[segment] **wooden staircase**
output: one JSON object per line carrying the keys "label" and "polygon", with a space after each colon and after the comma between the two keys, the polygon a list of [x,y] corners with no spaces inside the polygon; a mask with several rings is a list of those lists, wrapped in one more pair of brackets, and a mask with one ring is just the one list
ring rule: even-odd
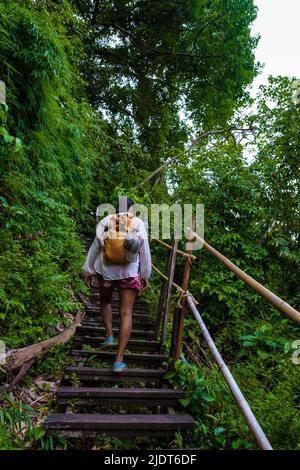
{"label": "wooden staircase", "polygon": [[[77,327],[71,354],[77,366],[66,367],[57,396],[58,408],[61,412],[50,415],[45,422],[46,429],[49,433],[78,438],[84,437],[107,436],[125,437],[144,436],[152,437],[163,436],[168,437],[179,431],[184,431],[194,427],[194,419],[182,411],[179,401],[184,395],[182,391],[170,388],[164,377],[168,356],[161,353],[160,343],[156,340],[153,321],[150,316],[148,306],[138,297],[134,305],[133,314],[133,331],[123,360],[129,364],[128,369],[119,374],[112,373],[111,365],[114,360],[116,348],[102,350],[100,344],[105,338],[105,332],[100,313],[100,300],[97,284],[93,284],[91,296],[86,305],[86,311],[81,325]],[[118,337],[119,317],[119,295],[115,291],[112,304],[114,334]]]}

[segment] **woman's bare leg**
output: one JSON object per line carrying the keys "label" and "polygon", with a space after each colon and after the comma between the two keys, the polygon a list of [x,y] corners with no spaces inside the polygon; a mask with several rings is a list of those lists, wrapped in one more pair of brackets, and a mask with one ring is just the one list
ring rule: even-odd
{"label": "woman's bare leg", "polygon": [[115,361],[118,362],[123,362],[123,357],[128,341],[130,337],[132,326],[132,310],[136,295],[137,291],[134,289],[128,289],[120,288],[120,322],[119,339],[118,350]]}
{"label": "woman's bare leg", "polygon": [[103,286],[103,280],[102,276],[98,275],[98,280],[100,292],[100,310],[102,318],[106,331],[107,337],[113,336],[112,327],[112,311],[111,302],[114,289],[114,286],[106,287]]}
{"label": "woman's bare leg", "polygon": [[113,336],[112,325],[112,310],[111,303],[109,302],[101,302],[101,308],[100,306],[102,318],[106,331],[107,337],[109,337]]}

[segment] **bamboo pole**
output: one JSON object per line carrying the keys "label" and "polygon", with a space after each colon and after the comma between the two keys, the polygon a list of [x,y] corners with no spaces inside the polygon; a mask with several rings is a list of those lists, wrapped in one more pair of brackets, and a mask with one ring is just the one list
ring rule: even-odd
{"label": "bamboo pole", "polygon": [[170,301],[173,284],[174,275],[175,269],[178,240],[175,236],[172,242],[172,248],[169,267],[169,271],[167,285],[167,290],[163,320],[162,330],[161,337],[161,347],[163,347],[166,338],[167,328],[168,321],[169,317]]}
{"label": "bamboo pole", "polygon": [[158,304],[155,323],[155,332],[157,337],[159,336],[160,332],[160,328],[163,311],[165,302],[166,292],[167,294],[168,279],[169,275],[171,258],[172,252],[170,252],[166,265],[166,275],[164,279],[160,294],[159,304]]}
{"label": "bamboo pole", "polygon": [[[192,260],[196,260],[197,258],[196,256],[190,253],[182,251],[182,250],[177,249],[177,254],[178,254],[184,257],[191,258]],[[155,241],[161,245],[162,246],[170,250],[172,249],[172,246],[164,242],[156,237],[151,236],[151,239]]]}
{"label": "bamboo pole", "polygon": [[[161,272],[154,264],[152,264],[152,268],[163,278],[167,280],[168,280],[168,277]],[[176,283],[174,282],[173,281],[172,285],[176,290],[180,292],[184,295],[187,293]],[[199,303],[192,295],[195,304],[198,305]]]}
{"label": "bamboo pole", "polygon": [[210,245],[196,233],[192,231],[191,234],[195,238],[202,243],[204,248],[219,260],[239,277],[243,281],[252,288],[278,310],[289,318],[296,323],[300,325],[300,313],[295,309],[257,281],[247,274],[214,248]]}
{"label": "bamboo pole", "polygon": [[[179,307],[175,311],[173,319],[173,326],[171,346],[171,356],[173,359],[177,359],[181,353],[184,324],[184,320],[186,309],[186,301],[185,296],[182,296]],[[192,260],[190,256],[185,259],[185,263],[183,276],[182,287],[183,291],[188,291],[191,266]],[[187,247],[187,255],[191,255],[192,247],[190,240]],[[195,219],[193,216],[192,225],[193,231],[195,224]]]}
{"label": "bamboo pole", "polygon": [[260,448],[264,450],[272,450],[272,447],[251,409],[229,369],[219,352],[202,318],[193,301],[192,296],[188,294],[187,297],[187,302],[195,318],[199,325],[203,335],[214,358],[214,359],[223,375],[229,388],[248,425],[250,430],[255,437]]}
{"label": "bamboo pole", "polygon": [[147,177],[141,182],[137,185],[136,185],[135,189],[139,188],[139,187],[144,185],[145,183],[151,179],[157,174],[161,172],[164,168],[175,161],[178,157],[179,156],[174,156],[165,161],[161,166],[154,171]]}

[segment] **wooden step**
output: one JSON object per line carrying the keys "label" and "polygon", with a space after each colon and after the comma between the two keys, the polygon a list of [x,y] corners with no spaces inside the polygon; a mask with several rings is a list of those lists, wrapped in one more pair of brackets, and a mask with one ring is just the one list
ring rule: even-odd
{"label": "wooden step", "polygon": [[[92,295],[86,303],[86,308],[90,308],[92,309],[98,307],[100,301],[100,297],[93,297]],[[133,308],[138,310],[148,312],[150,307],[150,306],[142,304],[137,303],[133,303]],[[120,304],[120,303],[119,299],[112,299],[111,304],[112,308],[118,308]]]}
{"label": "wooden step", "polygon": [[[135,319],[143,321],[153,321],[151,317],[149,315],[137,314],[137,316],[134,312],[132,315],[132,318],[134,323]],[[84,317],[84,318],[93,319],[100,319],[101,317],[101,315],[100,310],[96,313],[86,313]],[[117,312],[113,312],[113,320],[115,319],[119,319],[119,313]]]}
{"label": "wooden step", "polygon": [[[160,351],[160,342],[141,340],[135,340],[133,339],[128,341],[126,349],[130,351],[158,352]],[[80,349],[84,345],[88,345],[96,347],[100,347],[101,343],[104,341],[105,337],[94,337],[82,336],[76,335],[73,340],[73,345]],[[106,350],[108,349],[116,351],[118,347],[117,343],[116,345],[107,347],[101,347]]]}
{"label": "wooden step", "polygon": [[[149,310],[144,310],[140,308],[136,307],[135,306],[132,310],[133,314],[140,315],[146,315],[148,316],[150,312]],[[96,306],[86,308],[86,313],[94,314],[94,313],[98,314],[100,311],[100,305],[94,305]],[[113,313],[119,313],[120,309],[119,303],[118,305],[114,305],[112,304],[111,308]]]}
{"label": "wooden step", "polygon": [[94,437],[98,435],[115,436],[125,436],[129,437],[134,436],[165,436],[169,433],[173,433],[193,428],[195,423],[192,417],[186,414],[179,415],[173,414],[91,414],[70,414],[59,413],[48,416],[45,422],[45,429],[52,434],[58,433],[63,436],[76,437]]}
{"label": "wooden step", "polygon": [[[154,325],[154,321],[151,317],[147,316],[147,318],[140,318],[140,316],[137,316],[133,315],[132,318],[134,324],[141,324],[146,326],[150,328],[151,330],[151,325]],[[82,321],[85,322],[89,322],[100,323],[100,326],[103,326],[103,322],[101,312],[100,314],[100,310],[97,315],[89,315],[85,314]],[[115,324],[119,324],[120,322],[120,318],[119,314],[115,315],[114,315],[112,319]]]}
{"label": "wooden step", "polygon": [[[92,292],[88,299],[85,301],[88,303],[90,303],[94,301],[100,301],[101,297],[99,290],[97,287],[97,286],[95,286],[96,288]],[[137,306],[143,308],[149,308],[149,303],[146,303],[143,301],[136,299],[134,303],[134,306]],[[111,300],[113,304],[117,304],[120,300],[117,290],[114,291],[114,292]]]}
{"label": "wooden step", "polygon": [[163,377],[167,370],[138,368],[129,368],[120,374],[114,373],[111,368],[76,367],[68,367],[65,371],[64,380],[70,380],[75,375],[82,382],[105,382],[109,383],[132,382],[145,383],[160,382],[164,381]]}
{"label": "wooden step", "polygon": [[[95,301],[91,301],[85,304],[86,309],[91,311],[96,310],[100,307],[100,301],[98,300],[93,300]],[[138,305],[134,304],[133,306],[133,310],[139,311],[142,313],[149,313],[150,309],[149,307],[145,307]],[[118,310],[120,306],[120,302],[118,301],[112,301],[111,304],[112,309],[114,310]]]}
{"label": "wooden step", "polygon": [[169,406],[175,406],[178,404],[178,400],[184,398],[184,392],[177,390],[166,388],[113,388],[85,387],[63,386],[59,388],[57,395],[59,403],[69,403],[71,399],[76,399],[76,403],[84,404],[107,405],[127,405],[136,406],[141,405],[152,406],[156,405]]}
{"label": "wooden step", "polygon": [[[140,320],[134,316],[133,321],[133,327],[137,329],[144,330],[150,330],[154,331],[154,323],[151,321],[146,321]],[[101,318],[89,318],[85,317],[81,322],[81,325],[84,326],[99,327],[103,327],[103,322]],[[113,318],[112,325],[113,323],[113,327],[118,327],[120,324],[120,319],[118,318]]]}
{"label": "wooden step", "polygon": [[[149,364],[154,366],[158,365],[162,365],[164,361],[168,360],[168,356],[160,354],[146,354],[124,353],[124,361],[129,363],[140,364]],[[106,362],[113,362],[115,356],[115,352],[105,351],[94,351],[90,352],[82,350],[78,350],[74,349],[71,353],[71,355],[79,359],[83,359],[88,358],[94,356],[98,359]]]}
{"label": "wooden step", "polygon": [[[100,302],[101,298],[100,294],[97,289],[96,291],[92,293],[87,302],[87,304],[95,302]],[[137,308],[145,309],[149,309],[149,304],[147,304],[144,302],[136,300],[134,303],[134,308],[139,307]],[[111,302],[112,305],[114,305],[118,306],[120,300],[118,296],[113,296]]]}
{"label": "wooden step", "polygon": [[[87,335],[89,336],[104,335],[106,330],[104,326],[96,327],[92,326],[88,326],[82,325],[83,326],[78,326],[76,329],[76,335],[84,336]],[[155,334],[154,330],[149,329],[147,330],[132,329],[131,333],[131,337],[142,338],[144,337],[153,338]],[[118,333],[119,329],[117,328],[113,328],[113,333]]]}

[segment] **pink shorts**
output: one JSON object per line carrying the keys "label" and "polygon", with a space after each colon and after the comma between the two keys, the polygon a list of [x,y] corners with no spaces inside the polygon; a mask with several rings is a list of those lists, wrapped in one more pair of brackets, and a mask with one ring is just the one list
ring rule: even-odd
{"label": "pink shorts", "polygon": [[141,276],[139,275],[122,279],[110,280],[106,280],[99,274],[97,274],[98,281],[100,290],[100,295],[102,300],[106,302],[110,302],[112,297],[113,292],[115,287],[125,289],[133,289],[139,292],[141,288]]}

